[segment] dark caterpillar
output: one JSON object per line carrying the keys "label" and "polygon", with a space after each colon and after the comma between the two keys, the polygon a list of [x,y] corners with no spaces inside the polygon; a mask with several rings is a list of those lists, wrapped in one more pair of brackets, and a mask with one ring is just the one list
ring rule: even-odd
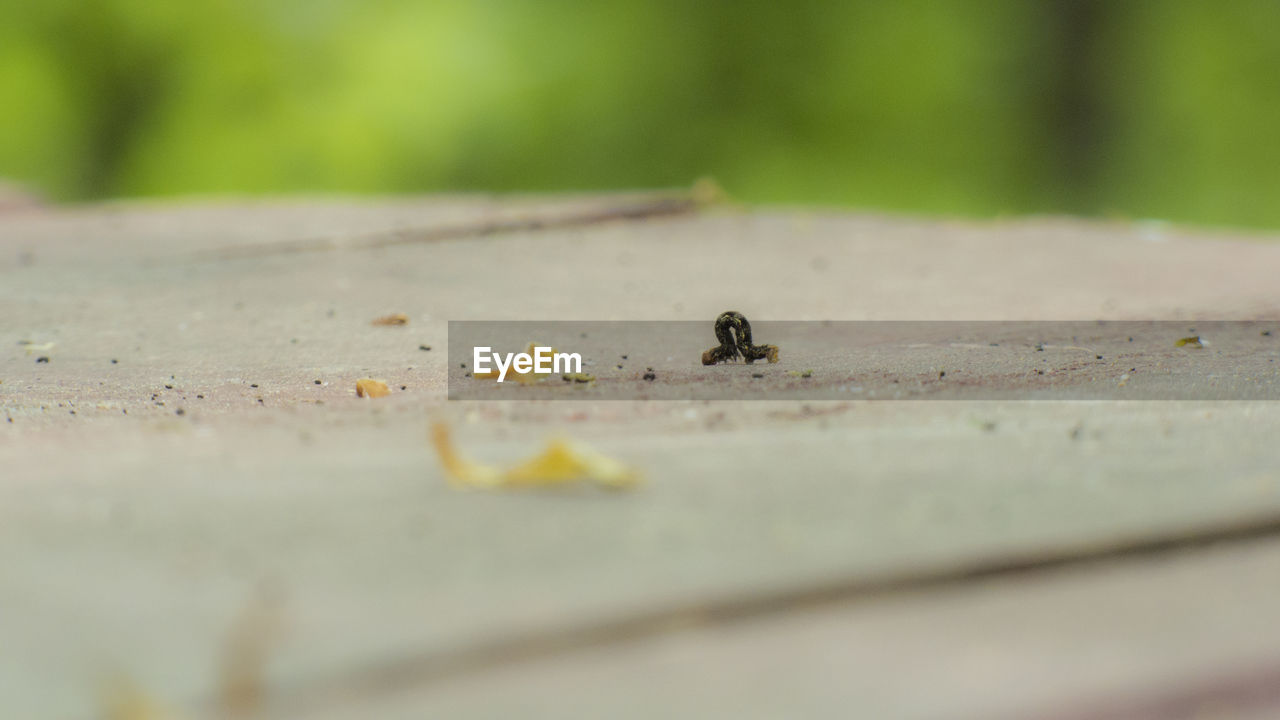
{"label": "dark caterpillar", "polygon": [[712,365],[742,357],[748,364],[760,359],[765,359],[770,363],[778,363],[778,348],[773,345],[753,345],[750,322],[740,313],[733,311],[727,311],[718,316],[715,322],[715,334],[720,346],[704,351],[701,362],[705,365]]}

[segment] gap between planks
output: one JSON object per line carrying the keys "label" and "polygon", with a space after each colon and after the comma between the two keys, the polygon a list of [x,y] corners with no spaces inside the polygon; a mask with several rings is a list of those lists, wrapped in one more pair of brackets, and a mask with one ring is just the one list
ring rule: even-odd
{"label": "gap between planks", "polygon": [[500,220],[490,220],[432,227],[383,230],[336,237],[309,238],[275,243],[236,246],[195,254],[185,260],[218,261],[341,250],[362,250],[481,237],[494,235],[580,227],[623,221],[632,221],[694,214],[708,204],[692,193],[656,195],[628,202],[581,210],[537,213]]}

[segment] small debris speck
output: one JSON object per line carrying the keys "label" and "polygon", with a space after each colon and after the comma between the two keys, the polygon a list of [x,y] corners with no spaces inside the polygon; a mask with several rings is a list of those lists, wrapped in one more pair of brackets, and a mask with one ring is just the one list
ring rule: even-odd
{"label": "small debris speck", "polygon": [[652,381],[656,380],[656,374],[653,372],[647,372],[643,375],[643,379],[647,381]]}
{"label": "small debris speck", "polygon": [[419,345],[419,350],[422,351],[430,351],[431,347],[427,345]]}
{"label": "small debris speck", "polygon": [[618,364],[617,363],[616,368],[620,370],[624,369],[624,367],[622,364]]}
{"label": "small debris speck", "polygon": [[762,378],[764,377],[763,373],[753,373],[752,376],[754,378]]}
{"label": "small debris speck", "polygon": [[204,399],[204,395],[202,394],[197,394],[197,399]]}
{"label": "small debris speck", "polygon": [[403,391],[407,390],[407,386],[405,385],[401,385],[399,389]]}
{"label": "small debris speck", "polygon": [[465,369],[467,366],[465,362],[464,363],[460,363],[460,368]]}
{"label": "small debris speck", "polygon": [[[620,355],[621,359],[625,360],[629,359],[627,355]],[[1267,333],[1263,333],[1265,334],[1269,334],[1269,332]]]}
{"label": "small debris speck", "polygon": [[1266,330],[1261,332],[1262,337],[1263,336],[1271,336],[1272,332],[1270,330]]}
{"label": "small debris speck", "polygon": [[323,382],[319,379],[317,379],[313,381],[315,385],[321,385],[322,383]]}
{"label": "small debris speck", "polygon": [[257,388],[260,386],[257,384],[251,384],[250,387],[253,388]]}
{"label": "small debris speck", "polygon": [[111,364],[118,364],[118,360],[114,358],[110,360]]}
{"label": "small debris speck", "polygon": [[1102,355],[1096,355],[1095,358],[1099,360],[1100,360],[1104,359]]}
{"label": "small debris speck", "polygon": [[1040,352],[1044,352],[1044,347],[1043,343],[1037,343],[1035,347],[1036,351]]}
{"label": "small debris speck", "polygon": [[181,416],[185,414],[185,410],[182,408],[178,408],[174,411],[176,415]]}
{"label": "small debris speck", "polygon": [[173,389],[173,386],[170,384],[165,384],[164,387],[166,389]]}
{"label": "small debris speck", "polygon": [[945,370],[939,372],[939,377],[940,379],[945,377],[946,376],[946,372]]}
{"label": "small debris speck", "polygon": [[51,359],[47,356],[41,356],[36,359],[36,363],[49,363]]}

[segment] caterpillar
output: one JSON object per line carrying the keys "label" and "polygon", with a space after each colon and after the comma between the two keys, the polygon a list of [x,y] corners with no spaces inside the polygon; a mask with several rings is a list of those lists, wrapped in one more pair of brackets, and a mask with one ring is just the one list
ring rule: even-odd
{"label": "caterpillar", "polygon": [[702,358],[702,365],[712,365],[733,360],[740,357],[748,364],[763,358],[770,363],[778,362],[778,348],[774,345],[753,345],[750,322],[741,313],[734,311],[727,311],[717,316],[714,327],[715,335],[719,345],[704,352]]}

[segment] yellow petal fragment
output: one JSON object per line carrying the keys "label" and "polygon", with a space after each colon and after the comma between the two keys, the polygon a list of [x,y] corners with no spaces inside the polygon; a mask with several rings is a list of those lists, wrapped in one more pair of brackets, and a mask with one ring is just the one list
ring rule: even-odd
{"label": "yellow petal fragment", "polygon": [[432,442],[451,484],[458,486],[499,487],[502,483],[501,473],[497,468],[472,462],[462,457],[455,449],[451,441],[449,427],[443,423],[437,423],[432,426]]}
{"label": "yellow petal fragment", "polygon": [[103,694],[102,716],[107,720],[178,720],[179,716],[161,704],[125,675],[112,678],[107,684]]}
{"label": "yellow petal fragment", "polygon": [[379,398],[389,395],[390,391],[386,383],[382,381],[368,378],[363,378],[356,381],[356,391],[357,397]]}
{"label": "yellow petal fragment", "polygon": [[638,472],[616,460],[585,447],[560,439],[552,440],[543,452],[504,471],[496,467],[472,462],[461,457],[453,447],[447,426],[439,422],[432,429],[433,443],[451,482],[456,485],[490,488],[520,488],[556,486],[580,482],[593,482],[609,488],[625,488],[635,485],[641,479]]}
{"label": "yellow petal fragment", "polygon": [[408,324],[409,318],[405,313],[396,313],[374,319],[371,324],[378,326],[400,326]]}
{"label": "yellow petal fragment", "polygon": [[246,718],[254,715],[261,709],[266,695],[266,669],[268,657],[282,634],[283,620],[280,597],[275,588],[265,585],[240,613],[230,629],[223,645],[219,666],[218,698],[226,718]]}
{"label": "yellow petal fragment", "polygon": [[1202,348],[1207,344],[1198,336],[1184,337],[1176,341],[1175,346],[1178,347]]}

